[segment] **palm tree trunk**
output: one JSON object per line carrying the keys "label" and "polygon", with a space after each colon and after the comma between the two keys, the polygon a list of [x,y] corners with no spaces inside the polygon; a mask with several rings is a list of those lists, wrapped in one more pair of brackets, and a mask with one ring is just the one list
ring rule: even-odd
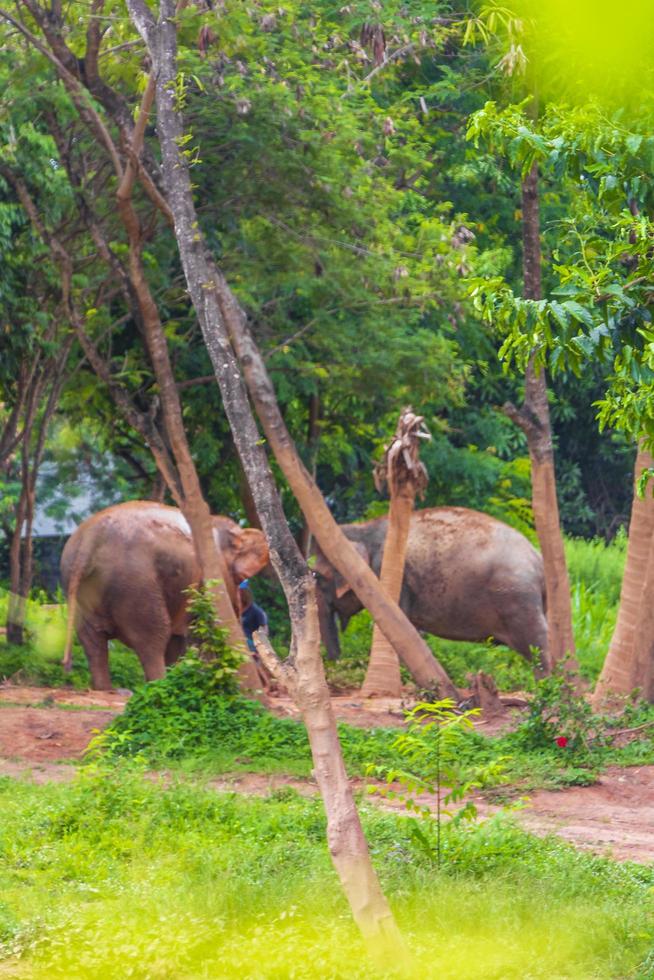
{"label": "palm tree trunk", "polygon": [[[537,372],[532,355],[526,371],[524,404],[520,410],[508,402],[503,411],[524,431],[527,439],[532,471],[532,503],[536,530],[543,558],[547,597],[548,651],[543,651],[544,659],[554,663],[575,654],[569,580],[559,516],[551,426],[544,369]],[[534,164],[522,184],[522,215],[524,294],[527,299],[540,300],[542,295],[538,166]],[[576,662],[572,661],[570,668],[576,671]]]}
{"label": "palm tree trunk", "polygon": [[[414,504],[414,493],[407,487],[405,491],[392,496],[389,510],[387,535],[385,540],[380,577],[380,584],[388,597],[399,604],[404,574],[407,544]],[[370,657],[362,692],[365,697],[383,696],[396,697],[401,696],[400,662],[397,653],[376,624],[374,624]]]}
{"label": "palm tree trunk", "polygon": [[642,472],[654,465],[651,454],[641,446],[637,454],[634,472],[634,492],[629,529],[627,552],[621,590],[617,621],[609,649],[593,695],[593,705],[599,708],[614,695],[626,695],[640,684],[634,640],[636,636],[646,635],[646,624],[642,622],[642,616],[647,613],[642,604],[643,595],[647,595],[651,604],[652,592],[645,592],[645,584],[654,542],[654,498],[651,485],[647,487],[644,497],[638,496],[637,485]]}

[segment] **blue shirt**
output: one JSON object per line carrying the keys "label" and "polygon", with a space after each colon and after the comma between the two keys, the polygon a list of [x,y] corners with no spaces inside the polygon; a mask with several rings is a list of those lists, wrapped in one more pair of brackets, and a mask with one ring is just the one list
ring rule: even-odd
{"label": "blue shirt", "polygon": [[248,646],[249,650],[256,651],[253,639],[253,633],[258,629],[268,625],[268,621],[266,613],[257,604],[253,603],[242,613],[241,622]]}

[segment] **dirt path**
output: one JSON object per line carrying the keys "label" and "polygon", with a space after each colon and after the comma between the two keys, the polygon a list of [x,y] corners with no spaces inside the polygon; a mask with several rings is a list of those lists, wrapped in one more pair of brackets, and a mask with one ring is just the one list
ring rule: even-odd
{"label": "dirt path", "polygon": [[[74,762],[79,759],[95,731],[102,729],[122,710],[129,696],[128,692],[86,692],[37,688],[22,688],[4,685],[0,689],[0,776],[29,777],[40,783],[74,778]],[[627,768],[610,767],[597,784],[589,787],[575,787],[562,791],[539,791],[532,794],[528,806],[517,813],[517,819],[528,829],[540,834],[555,833],[577,846],[624,860],[648,863],[654,860],[654,766]],[[399,726],[402,722],[401,702],[391,700],[363,701],[353,696],[342,695],[333,699],[338,719],[366,727]],[[213,780],[209,784],[217,789],[264,795],[283,787],[291,787],[306,796],[318,792],[313,781],[284,776],[245,773]],[[280,716],[294,717],[298,714],[288,699],[274,698],[273,710]],[[481,814],[490,814],[498,810],[481,798],[477,801]],[[482,723],[484,732],[493,733],[498,725]]]}

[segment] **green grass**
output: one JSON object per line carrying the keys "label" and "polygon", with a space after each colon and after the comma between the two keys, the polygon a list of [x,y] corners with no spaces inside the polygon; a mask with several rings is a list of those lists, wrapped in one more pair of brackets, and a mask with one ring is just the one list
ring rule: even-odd
{"label": "green grass", "polygon": [[[211,665],[187,657],[168,671],[166,677],[143,687],[132,696],[125,709],[96,740],[93,750],[106,759],[136,758],[152,768],[171,767],[185,771],[216,774],[229,771],[284,772],[297,776],[309,776],[312,764],[305,726],[291,719],[280,719],[265,710],[259,703],[216,690]],[[597,726],[586,705],[559,708],[556,682],[547,681],[539,689],[541,698],[550,690],[546,706],[549,714],[554,698],[554,713],[562,713],[561,729],[542,724],[539,714],[528,714],[518,730],[492,739],[475,730],[466,734],[457,749],[462,782],[470,778],[478,766],[495,763],[501,756],[509,788],[502,791],[507,796],[542,787],[552,788],[595,782],[600,771],[609,763],[654,763],[654,728],[644,730],[639,741],[621,750],[601,742],[586,744]],[[345,763],[351,775],[362,776],[370,764],[403,769],[407,763],[394,744],[399,732],[397,728],[368,730],[341,723],[338,727]],[[646,707],[630,713],[628,724],[637,724],[654,719],[654,709]],[[561,749],[554,740],[558,734],[567,734],[571,746]]]}
{"label": "green grass", "polygon": [[286,790],[268,799],[239,798],[183,782],[164,787],[124,769],[84,775],[72,785],[37,785],[0,780],[0,954],[8,958],[3,975],[43,978],[182,978],[211,977],[296,978],[430,977],[487,980],[505,978],[621,978],[652,975],[641,969],[653,946],[654,871],[582,855],[558,842],[533,838],[501,819],[476,828],[449,830],[445,836],[445,863],[440,873],[413,850],[407,818],[364,807],[364,822],[377,869],[406,939],[409,957],[404,968],[377,967],[367,960],[329,862],[321,803]]}
{"label": "green grass", "polygon": [[[55,687],[69,685],[77,689],[90,688],[90,674],[85,655],[76,641],[73,648],[73,668],[70,674],[65,673],[62,666],[66,629],[66,607],[62,604],[47,603],[33,599],[28,601],[26,612],[26,643],[22,646],[15,646],[7,643],[4,636],[0,637],[0,681],[11,678],[17,683],[33,686]],[[144,685],[143,671],[135,654],[117,641],[111,641],[109,657],[111,675],[115,687],[134,690]],[[6,616],[7,594],[0,591],[0,622],[4,623]]]}

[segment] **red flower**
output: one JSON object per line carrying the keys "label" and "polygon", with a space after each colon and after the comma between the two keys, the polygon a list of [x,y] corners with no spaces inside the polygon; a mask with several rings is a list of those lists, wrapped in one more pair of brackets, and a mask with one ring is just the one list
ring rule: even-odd
{"label": "red flower", "polygon": [[567,746],[568,742],[568,738],[565,736],[559,736],[555,739],[556,745],[563,748]]}

